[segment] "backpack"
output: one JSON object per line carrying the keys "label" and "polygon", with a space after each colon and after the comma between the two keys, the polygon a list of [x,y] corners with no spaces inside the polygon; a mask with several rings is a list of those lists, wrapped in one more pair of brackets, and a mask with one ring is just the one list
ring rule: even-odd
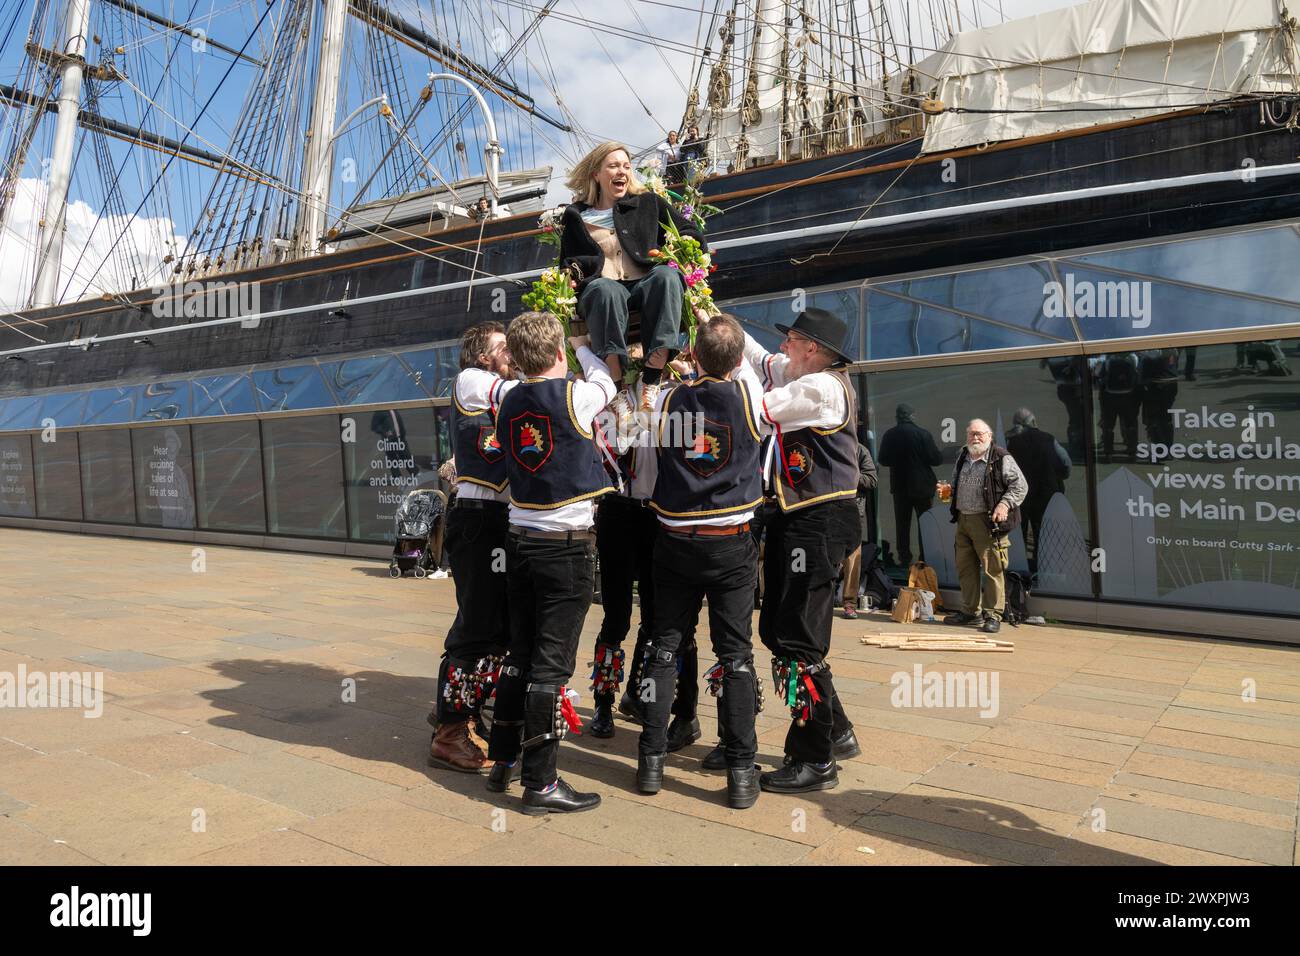
{"label": "backpack", "polygon": [[1017,626],[1029,617],[1027,604],[1030,593],[1030,581],[1022,573],[1007,570],[1004,574],[1005,588],[1005,607],[1003,617],[1005,621],[1013,626]]}
{"label": "backpack", "polygon": [[877,556],[872,554],[866,567],[863,571],[864,593],[870,598],[872,607],[887,611],[891,611],[900,589],[885,572]]}

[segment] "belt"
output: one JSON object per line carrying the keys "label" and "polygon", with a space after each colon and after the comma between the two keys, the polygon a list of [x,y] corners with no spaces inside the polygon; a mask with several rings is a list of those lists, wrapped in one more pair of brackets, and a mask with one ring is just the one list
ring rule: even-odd
{"label": "belt", "polygon": [[509,528],[509,533],[518,537],[551,540],[558,540],[570,543],[577,541],[585,541],[594,540],[595,536],[591,530],[571,531],[549,531],[527,528],[512,524]]}
{"label": "belt", "polygon": [[607,494],[601,499],[602,503],[618,501],[620,504],[634,506],[640,508],[650,508],[651,499],[647,498],[634,498],[627,495],[617,494]]}
{"label": "belt", "polygon": [[504,510],[508,508],[508,503],[504,501],[498,501],[482,499],[462,499],[458,496],[453,504],[453,508],[460,508],[486,510]]}
{"label": "belt", "polygon": [[750,532],[750,523],[746,522],[739,525],[722,526],[718,525],[697,525],[686,527],[678,527],[662,524],[663,529],[670,533],[691,537],[700,536],[733,536]]}

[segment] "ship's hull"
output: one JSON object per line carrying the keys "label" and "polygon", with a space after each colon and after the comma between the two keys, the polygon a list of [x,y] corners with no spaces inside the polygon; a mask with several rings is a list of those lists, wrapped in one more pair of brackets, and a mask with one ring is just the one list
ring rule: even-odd
{"label": "ship's hull", "polygon": [[[1262,122],[1258,103],[1248,102],[947,154],[921,155],[919,140],[745,171],[708,181],[706,192],[725,212],[710,223],[720,269],[714,279],[715,296],[724,299],[1065,249],[1300,216],[1300,168],[1294,169],[1300,132]],[[212,315],[168,316],[148,290],[119,301],[88,300],[7,319],[47,342],[82,344],[25,353],[22,360],[0,361],[0,395],[87,384],[152,379],[200,371],[449,340],[474,321],[511,315],[535,273],[549,264],[554,250],[539,243],[532,216],[502,220],[470,229],[451,230],[221,277],[212,281],[253,283],[260,319],[162,333],[161,329],[212,319]],[[0,329],[0,352],[30,347],[34,341],[8,327]],[[87,346],[87,339],[127,336]]]}

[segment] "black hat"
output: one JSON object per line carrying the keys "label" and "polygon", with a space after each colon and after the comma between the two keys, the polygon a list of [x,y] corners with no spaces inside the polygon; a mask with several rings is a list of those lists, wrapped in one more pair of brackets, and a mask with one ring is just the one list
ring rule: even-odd
{"label": "black hat", "polygon": [[849,336],[849,327],[841,318],[828,310],[817,308],[809,308],[799,314],[792,326],[775,323],[775,328],[783,334],[793,331],[831,350],[840,362],[851,363],[855,360],[844,352]]}

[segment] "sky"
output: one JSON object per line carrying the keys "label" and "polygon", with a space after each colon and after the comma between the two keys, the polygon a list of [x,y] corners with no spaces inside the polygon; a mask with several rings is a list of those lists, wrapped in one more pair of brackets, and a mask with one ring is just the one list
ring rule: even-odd
{"label": "sky", "polygon": [[[569,119],[578,131],[572,134],[524,121],[518,111],[491,97],[510,169],[549,165],[555,169],[549,201],[566,200],[562,179],[572,163],[594,143],[613,138],[640,150],[655,145],[681,119],[697,40],[701,0],[561,0],[507,72],[548,114]],[[95,138],[80,133],[78,161],[71,191],[62,287],[65,298],[157,284],[163,255],[183,249],[189,229],[200,220],[212,174],[204,168],[162,157],[107,141],[102,164],[93,160]],[[136,126],[147,116],[156,131],[219,155],[228,148],[254,70],[212,46],[131,21],[101,0],[92,0],[92,60],[112,58],[128,80],[102,85],[98,112]],[[543,0],[496,0],[482,5],[450,2],[436,10],[432,0],[385,0],[391,9],[481,60],[507,51]],[[21,309],[30,291],[38,224],[44,199],[43,162],[51,150],[54,116],[41,120],[0,235],[0,310]],[[140,5],[255,57],[265,56],[265,25],[283,12],[289,0],[187,0],[136,0]],[[367,114],[336,145],[333,203],[343,205],[353,199],[377,152],[377,120]],[[20,69],[35,0],[0,0],[0,83],[31,85]],[[353,40],[343,66],[339,118],[380,89],[362,46]],[[985,24],[1072,5],[1060,0],[961,0],[967,19],[976,5]],[[439,93],[412,127],[417,141],[427,144],[443,115],[463,102],[452,86],[439,85]],[[400,48],[409,105],[431,63],[420,54]],[[480,169],[484,126],[476,119],[463,133],[472,173]],[[458,177],[450,145],[428,158],[446,179]],[[4,110],[0,152],[10,149],[14,110]],[[116,215],[104,211],[104,196],[115,180],[120,201]],[[139,256],[129,261],[117,237],[127,228]],[[905,0],[886,0],[898,24]],[[913,17],[933,4],[911,2]],[[645,37],[665,38],[671,48],[645,42]],[[590,17],[606,28],[596,32],[583,22]],[[269,8],[261,33],[253,29]]]}

